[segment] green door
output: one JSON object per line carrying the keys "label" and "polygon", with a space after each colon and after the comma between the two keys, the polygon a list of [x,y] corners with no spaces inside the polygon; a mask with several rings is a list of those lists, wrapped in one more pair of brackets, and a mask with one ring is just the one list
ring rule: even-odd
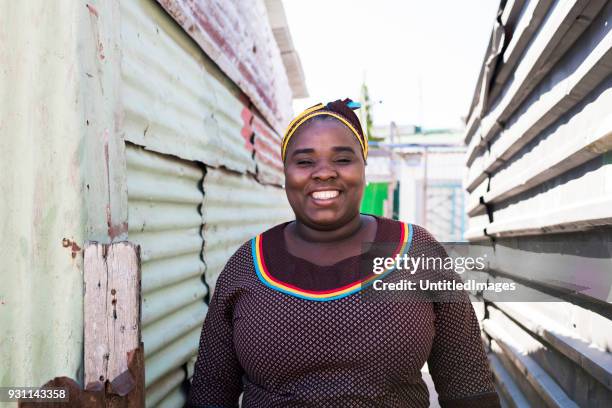
{"label": "green door", "polygon": [[360,210],[362,213],[380,216],[384,216],[384,208],[385,202],[388,198],[388,188],[389,186],[387,182],[377,182],[373,183],[368,183],[366,186],[363,197]]}

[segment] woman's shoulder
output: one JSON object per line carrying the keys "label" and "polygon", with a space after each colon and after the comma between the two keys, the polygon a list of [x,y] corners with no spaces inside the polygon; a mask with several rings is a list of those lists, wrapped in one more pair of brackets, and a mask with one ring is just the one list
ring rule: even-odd
{"label": "woman's shoulder", "polygon": [[[415,232],[419,239],[422,239],[424,237],[432,237],[430,233],[422,227],[420,226],[406,221],[393,219],[385,217],[374,215],[370,215],[377,220],[378,226],[382,231],[382,235],[387,235],[390,233],[399,231],[404,230],[407,235],[408,233],[408,239],[411,240],[414,238]],[[378,233],[377,236],[381,236]]]}
{"label": "woman's shoulder", "polygon": [[428,243],[432,243],[439,244],[439,243],[432,233],[424,227],[420,225],[416,224],[410,224],[411,230],[412,228],[413,239],[415,242]]}
{"label": "woman's shoulder", "polygon": [[402,221],[397,220],[381,216],[369,214],[362,214],[364,215],[372,217],[376,220],[378,227],[382,229],[383,231],[396,230],[403,227],[409,224]]}
{"label": "woman's shoulder", "polygon": [[429,252],[433,250],[438,251],[443,248],[436,238],[424,227],[420,225],[400,220],[397,220],[384,217],[376,216],[379,222],[379,225],[385,230],[396,230],[400,228],[404,228],[407,235],[407,241],[410,241],[412,247],[420,251],[426,250]]}
{"label": "woman's shoulder", "polygon": [[284,222],[273,226],[251,237],[239,246],[228,259],[223,272],[222,275],[236,275],[237,271],[244,271],[248,273],[253,266],[253,255],[257,238],[263,235],[269,235],[279,231],[288,223]]}
{"label": "woman's shoulder", "polygon": [[267,236],[272,235],[279,232],[283,230],[285,226],[291,222],[293,221],[291,220],[289,221],[285,221],[270,227],[267,229],[261,232],[255,236],[250,240],[248,241],[250,242],[255,239],[259,236],[265,235]]}

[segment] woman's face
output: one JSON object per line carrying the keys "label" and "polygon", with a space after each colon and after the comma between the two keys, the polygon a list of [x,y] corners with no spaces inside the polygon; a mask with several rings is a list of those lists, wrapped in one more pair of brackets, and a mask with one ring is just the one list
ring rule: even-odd
{"label": "woman's face", "polygon": [[312,228],[322,230],[331,230],[343,226],[358,215],[365,184],[365,165],[359,142],[349,129],[336,120],[316,120],[300,130],[292,137],[287,148],[284,171],[285,175],[286,194],[297,220]]}

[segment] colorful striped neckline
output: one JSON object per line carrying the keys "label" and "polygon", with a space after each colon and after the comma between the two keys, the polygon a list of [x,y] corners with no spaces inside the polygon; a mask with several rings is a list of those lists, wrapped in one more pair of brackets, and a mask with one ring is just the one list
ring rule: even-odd
{"label": "colorful striped neckline", "polygon": [[[268,287],[283,293],[303,299],[318,301],[329,301],[343,298],[351,295],[369,286],[377,279],[381,279],[393,271],[395,267],[390,268],[384,271],[380,274],[373,273],[369,276],[340,287],[328,290],[307,290],[280,280],[273,277],[266,265],[263,254],[263,244],[262,233],[251,240],[252,255],[256,273],[261,282]],[[407,254],[411,246],[413,231],[412,225],[401,222],[401,238],[393,255],[393,256]]]}

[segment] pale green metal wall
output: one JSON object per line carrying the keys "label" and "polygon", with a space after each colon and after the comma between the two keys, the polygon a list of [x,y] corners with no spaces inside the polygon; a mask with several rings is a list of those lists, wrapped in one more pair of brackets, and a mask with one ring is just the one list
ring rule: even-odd
{"label": "pale green metal wall", "polygon": [[[118,143],[117,123],[118,53],[116,29],[110,18],[116,14],[115,2],[87,2],[65,0],[48,2],[0,2],[0,9],[0,146],[0,231],[0,328],[0,386],[38,386],[57,376],[66,376],[82,381],[83,317],[83,271],[81,249],[87,240],[109,241],[126,238],[125,224],[127,213],[122,153],[123,143]],[[109,17],[101,21],[91,10],[99,16]]]}

